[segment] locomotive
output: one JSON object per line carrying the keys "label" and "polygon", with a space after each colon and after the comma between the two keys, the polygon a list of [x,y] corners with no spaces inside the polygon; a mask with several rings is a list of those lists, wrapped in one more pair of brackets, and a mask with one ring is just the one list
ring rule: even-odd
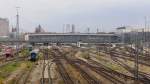
{"label": "locomotive", "polygon": [[14,52],[12,51],[14,50],[10,47],[8,47],[6,48],[4,53],[6,58],[13,57]]}

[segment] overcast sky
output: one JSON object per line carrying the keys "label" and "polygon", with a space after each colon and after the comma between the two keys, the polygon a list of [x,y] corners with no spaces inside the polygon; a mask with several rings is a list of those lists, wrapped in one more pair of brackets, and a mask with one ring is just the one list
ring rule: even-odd
{"label": "overcast sky", "polygon": [[19,13],[20,11],[20,21],[21,29],[24,31],[34,31],[34,29],[39,23],[46,31],[55,32],[62,32],[63,30],[63,24],[75,24],[76,26],[76,31],[85,32],[87,27],[90,27],[90,31],[92,32],[96,32],[96,28],[98,27],[100,31],[110,31],[115,30],[116,27],[121,26],[144,26],[144,17],[147,16],[150,20],[150,10],[149,12],[150,6],[150,0],[0,0],[0,17],[5,18],[9,18],[10,23],[10,27],[15,26],[16,20],[15,22],[16,19],[15,14],[16,16],[16,11],[15,7],[17,6],[21,7]]}

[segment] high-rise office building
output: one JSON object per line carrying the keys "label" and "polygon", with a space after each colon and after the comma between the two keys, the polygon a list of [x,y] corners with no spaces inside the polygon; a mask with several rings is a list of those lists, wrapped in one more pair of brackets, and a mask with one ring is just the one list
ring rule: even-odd
{"label": "high-rise office building", "polygon": [[9,32],[9,23],[8,19],[0,18],[0,36],[8,36]]}

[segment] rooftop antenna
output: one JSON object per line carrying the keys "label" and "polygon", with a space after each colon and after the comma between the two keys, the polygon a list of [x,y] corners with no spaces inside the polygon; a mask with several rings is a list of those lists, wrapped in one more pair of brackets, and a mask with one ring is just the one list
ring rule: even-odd
{"label": "rooftop antenna", "polygon": [[147,27],[147,16],[145,16],[144,20],[145,18],[145,30]]}
{"label": "rooftop antenna", "polygon": [[87,31],[87,33],[90,33],[90,28],[88,26]]}
{"label": "rooftop antenna", "polygon": [[63,33],[65,33],[65,24],[63,24]]}
{"label": "rooftop antenna", "polygon": [[66,24],[66,32],[69,33],[70,31],[70,24]]}
{"label": "rooftop antenna", "polygon": [[103,23],[101,26],[101,32],[104,32]]}
{"label": "rooftop antenna", "polygon": [[97,34],[99,32],[99,28],[97,28]]}

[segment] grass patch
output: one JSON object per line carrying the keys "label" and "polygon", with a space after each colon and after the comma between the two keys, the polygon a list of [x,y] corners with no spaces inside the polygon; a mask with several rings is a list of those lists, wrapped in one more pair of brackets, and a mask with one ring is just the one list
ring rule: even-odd
{"label": "grass patch", "polygon": [[[86,59],[90,59],[89,53],[85,51],[81,51],[83,52],[80,51],[78,52],[77,52],[73,55],[72,56],[78,57]],[[67,53],[67,55],[68,55],[68,54]]]}
{"label": "grass patch", "polygon": [[25,61],[21,63],[20,66],[22,69],[30,70],[32,67],[33,66],[33,62],[27,61]]}
{"label": "grass patch", "polygon": [[65,65],[67,69],[67,72],[71,75],[69,76],[75,80],[73,81],[76,81],[77,83],[77,81],[81,84],[87,84],[87,83],[82,76],[78,70],[76,69],[71,65],[67,64],[68,65]]}
{"label": "grass patch", "polygon": [[2,67],[1,66],[0,73],[0,81],[1,81],[10,75],[10,73],[16,70],[17,70],[17,68],[21,65],[19,63],[13,62],[15,63],[8,64]]}
{"label": "grass patch", "polygon": [[2,83],[1,82],[7,78],[9,76],[15,71],[19,69],[28,70],[32,67],[33,63],[29,61],[21,61],[19,62],[14,62],[6,65],[2,67],[1,66],[0,73],[0,84],[4,84]]}
{"label": "grass patch", "polygon": [[38,55],[38,59],[41,60],[44,58],[44,54],[41,52],[39,52]]}
{"label": "grass patch", "polygon": [[116,71],[123,72],[127,72],[124,68],[119,65],[115,63],[110,59],[106,56],[103,55],[105,54],[99,53],[101,55],[97,56],[96,54],[95,58],[98,60],[99,60],[100,63]]}
{"label": "grass patch", "polygon": [[30,52],[27,48],[24,48],[24,50],[23,48],[21,52],[19,52],[19,56],[23,57],[28,56],[29,56]]}
{"label": "grass patch", "polygon": [[81,52],[80,55],[82,58],[86,59],[90,59],[89,52],[83,51],[85,52]]}
{"label": "grass patch", "polygon": [[114,70],[121,72],[126,72],[126,70],[122,67],[118,65],[109,63],[105,63],[104,65]]}

